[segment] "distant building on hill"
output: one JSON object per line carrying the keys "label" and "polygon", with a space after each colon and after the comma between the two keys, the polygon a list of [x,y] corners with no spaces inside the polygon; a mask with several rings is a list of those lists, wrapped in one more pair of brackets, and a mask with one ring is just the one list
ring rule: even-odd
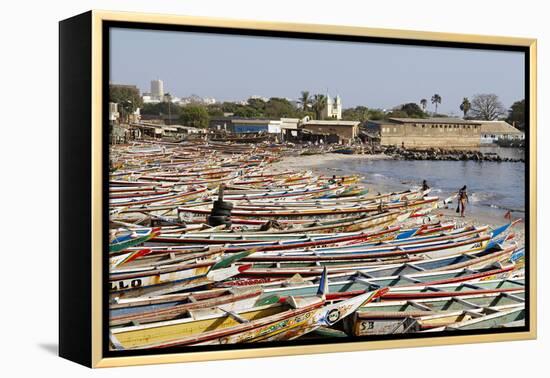
{"label": "distant building on hill", "polygon": [[384,146],[395,146],[408,148],[413,147],[430,147],[471,148],[480,146],[481,136],[481,125],[475,122],[458,118],[438,117],[434,118],[389,118],[388,120],[374,121],[367,121],[366,128],[370,134],[380,135],[380,144]]}
{"label": "distant building on hill", "polygon": [[162,80],[158,79],[156,80],[152,80],[150,84],[151,94],[152,99],[160,101],[164,101],[164,85]]}
{"label": "distant building on hill", "polygon": [[509,124],[505,121],[472,121],[482,126],[481,127],[481,144],[489,144],[498,142],[500,140],[523,140],[525,136],[524,137],[524,133],[517,129],[513,126]]}
{"label": "distant building on hill", "polygon": [[113,102],[109,102],[109,121],[112,123],[117,122],[120,116],[120,114],[118,110],[118,104]]}

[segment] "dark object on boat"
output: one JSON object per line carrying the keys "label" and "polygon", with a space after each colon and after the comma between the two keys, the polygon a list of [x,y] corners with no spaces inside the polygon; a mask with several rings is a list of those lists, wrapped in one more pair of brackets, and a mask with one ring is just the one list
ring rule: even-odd
{"label": "dark object on boat", "polygon": [[214,226],[226,225],[227,227],[231,227],[231,211],[233,208],[233,203],[223,201],[223,196],[225,187],[224,184],[221,184],[219,189],[218,198],[217,200],[213,202],[213,206],[210,215],[207,220],[209,225]]}
{"label": "dark object on boat", "polygon": [[213,208],[214,208],[218,210],[225,210],[231,212],[231,211],[233,208],[233,204],[230,202],[229,202],[217,200],[213,202]]}
{"label": "dark object on boat", "polygon": [[231,220],[229,216],[224,216],[215,215],[211,216],[208,216],[207,221],[209,225],[214,227],[222,225],[227,225],[225,226],[230,227],[232,223],[231,224]]}
{"label": "dark object on boat", "polygon": [[218,208],[214,203],[214,205],[211,211],[210,215],[215,216],[225,216],[230,217],[231,215],[231,209]]}
{"label": "dark object on boat", "polygon": [[267,222],[263,224],[260,228],[260,231],[266,231],[274,229],[278,230],[282,230],[284,229],[283,225],[279,222],[275,220],[268,220]]}

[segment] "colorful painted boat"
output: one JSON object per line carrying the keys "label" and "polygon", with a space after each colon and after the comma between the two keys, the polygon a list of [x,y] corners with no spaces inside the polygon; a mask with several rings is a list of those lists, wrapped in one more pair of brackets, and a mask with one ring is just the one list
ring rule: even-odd
{"label": "colorful painted boat", "polygon": [[[502,293],[474,294],[465,296],[407,300],[403,301],[387,301],[361,306],[347,324],[349,333],[358,336],[404,333],[412,333],[440,327],[446,329],[454,324],[464,322],[498,312],[498,308],[514,308],[523,307],[525,303],[524,290],[519,289],[509,292]],[[481,324],[477,323],[478,328],[484,328]]]}

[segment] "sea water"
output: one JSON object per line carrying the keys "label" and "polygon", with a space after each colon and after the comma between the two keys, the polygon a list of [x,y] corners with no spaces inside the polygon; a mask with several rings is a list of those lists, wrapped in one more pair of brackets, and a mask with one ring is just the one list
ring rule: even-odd
{"label": "sea water", "polygon": [[[470,205],[470,209],[486,212],[491,209],[503,211],[511,210],[515,213],[525,213],[525,163],[460,161],[418,161],[396,160],[378,160],[358,159],[356,160],[328,162],[324,167],[338,174],[359,174],[364,177],[363,182],[367,187],[371,189],[371,193],[396,191],[419,187],[424,179],[432,189],[431,195],[437,196],[444,199],[456,193],[462,186],[467,185]],[[508,148],[509,157],[519,157]]]}

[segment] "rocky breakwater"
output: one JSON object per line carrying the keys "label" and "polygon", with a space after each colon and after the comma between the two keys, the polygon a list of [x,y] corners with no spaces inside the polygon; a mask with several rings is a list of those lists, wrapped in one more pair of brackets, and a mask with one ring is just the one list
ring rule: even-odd
{"label": "rocky breakwater", "polygon": [[523,158],[518,159],[505,157],[502,157],[495,153],[484,153],[478,150],[464,150],[448,149],[434,148],[420,149],[402,148],[390,146],[383,149],[383,153],[397,160],[439,160],[462,161],[481,161],[504,162],[524,162]]}

